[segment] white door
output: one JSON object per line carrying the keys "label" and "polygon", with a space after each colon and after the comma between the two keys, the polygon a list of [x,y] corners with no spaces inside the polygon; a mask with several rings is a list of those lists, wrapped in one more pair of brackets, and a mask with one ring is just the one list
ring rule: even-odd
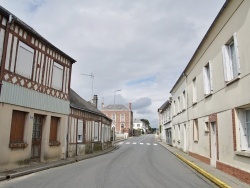
{"label": "white door", "polygon": [[211,135],[210,139],[211,137],[211,163],[210,161],[211,166],[216,167],[217,154],[217,150],[216,135],[216,123],[214,122],[213,121],[210,125]]}
{"label": "white door", "polygon": [[186,124],[184,124],[183,134],[184,132],[183,137],[183,151],[186,152],[187,150],[187,137]]}

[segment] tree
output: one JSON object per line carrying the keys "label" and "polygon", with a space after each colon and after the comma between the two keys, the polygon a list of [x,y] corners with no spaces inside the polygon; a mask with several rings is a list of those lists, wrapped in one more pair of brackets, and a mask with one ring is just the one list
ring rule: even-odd
{"label": "tree", "polygon": [[146,127],[148,127],[148,129],[151,133],[152,131],[152,129],[148,120],[146,119],[140,119],[141,121],[145,123]]}

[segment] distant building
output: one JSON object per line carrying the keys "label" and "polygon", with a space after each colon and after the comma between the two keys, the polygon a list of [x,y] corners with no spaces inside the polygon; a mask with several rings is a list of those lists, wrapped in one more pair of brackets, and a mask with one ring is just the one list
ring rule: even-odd
{"label": "distant building", "polygon": [[131,107],[131,103],[130,102],[128,107],[124,106],[126,105],[118,104],[114,106],[115,105],[110,105],[104,106],[104,104],[102,104],[102,107],[101,112],[105,114],[108,117],[113,120],[112,123],[112,125],[115,129],[116,134],[118,134],[129,133],[130,137],[132,135],[133,125],[133,112]]}
{"label": "distant building", "polygon": [[146,126],[144,122],[139,119],[134,119],[133,124],[133,129],[137,130],[141,130],[142,133],[146,133]]}

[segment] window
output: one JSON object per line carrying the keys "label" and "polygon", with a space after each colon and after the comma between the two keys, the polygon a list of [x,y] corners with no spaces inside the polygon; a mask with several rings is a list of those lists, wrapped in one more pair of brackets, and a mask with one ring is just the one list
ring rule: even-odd
{"label": "window", "polygon": [[54,62],[53,69],[52,81],[52,85],[51,85],[54,89],[61,90],[62,90],[62,86],[63,70],[63,66],[59,65],[58,63]]}
{"label": "window", "polygon": [[92,141],[99,141],[99,122],[94,122],[94,128],[93,133],[94,135],[93,136],[94,140]]}
{"label": "window", "polygon": [[79,143],[83,143],[83,121],[82,120],[78,120],[77,135],[77,142]]}
{"label": "window", "polygon": [[183,111],[186,107],[186,103],[185,105],[186,101],[186,96],[185,91],[184,89],[182,96],[183,102],[182,100]]}
{"label": "window", "polygon": [[209,95],[212,91],[213,90],[212,77],[211,66],[211,62],[210,62],[204,67],[203,68],[203,75],[204,89],[204,93],[205,95]]}
{"label": "window", "polygon": [[57,135],[58,131],[58,127],[60,118],[56,117],[51,117],[50,133],[50,137],[49,139],[50,145],[59,145],[60,143],[58,141]]}
{"label": "window", "polygon": [[180,125],[178,125],[178,141],[180,144],[180,133],[181,135],[180,130]]}
{"label": "window", "polygon": [[20,75],[29,78],[31,78],[33,65],[34,49],[31,48],[25,44],[20,41],[19,41],[17,57],[16,64],[16,68],[15,72]]}
{"label": "window", "polygon": [[173,110],[173,115],[176,115],[176,106],[175,101],[174,99]]}
{"label": "window", "polygon": [[196,82],[196,78],[194,78],[193,81],[193,103],[197,103],[197,93]]}
{"label": "window", "polygon": [[250,109],[245,109],[247,110],[240,110],[238,111],[239,113],[240,127],[239,125],[240,133],[240,142],[241,150],[250,150]]}
{"label": "window", "polygon": [[137,127],[140,127],[140,124],[137,124]]}
{"label": "window", "polygon": [[116,114],[112,114],[112,119],[115,123],[116,119]]}
{"label": "window", "polygon": [[21,111],[16,111],[14,110],[12,114],[11,130],[10,135],[10,146],[14,143],[24,143],[24,131],[25,123],[26,113]]}
{"label": "window", "polygon": [[194,120],[193,121],[193,139],[194,141],[198,141],[199,139],[199,134],[198,130],[199,132],[198,127],[198,120],[196,119]]}
{"label": "window", "polygon": [[236,33],[235,33],[228,43],[222,47],[223,60],[224,68],[224,73],[225,81],[230,81],[234,79],[235,78],[237,78],[240,73],[240,68],[238,51],[237,38]]}
{"label": "window", "polygon": [[207,122],[205,122],[205,130],[204,128],[206,134],[207,133],[209,132],[209,123]]}
{"label": "window", "polygon": [[180,97],[178,97],[178,105],[177,103],[178,107],[178,113],[181,111],[180,106]]}
{"label": "window", "polygon": [[125,115],[123,114],[121,114],[120,119],[121,122],[125,122]]}

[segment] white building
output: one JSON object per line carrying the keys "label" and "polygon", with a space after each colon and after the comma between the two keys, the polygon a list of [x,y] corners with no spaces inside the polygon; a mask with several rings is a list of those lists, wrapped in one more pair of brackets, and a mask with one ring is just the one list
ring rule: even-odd
{"label": "white building", "polygon": [[205,162],[250,184],[250,97],[249,93],[250,79],[250,39],[249,35],[250,31],[250,0],[236,0],[238,1],[227,0],[206,34],[180,77],[171,91],[173,98],[172,108],[173,112],[173,117],[172,121],[173,127],[173,145],[185,151],[186,150],[191,155]]}
{"label": "white building", "polygon": [[133,122],[133,129],[137,130],[141,130],[141,131],[144,135],[146,132],[146,126],[144,122],[139,119],[134,119]]}

